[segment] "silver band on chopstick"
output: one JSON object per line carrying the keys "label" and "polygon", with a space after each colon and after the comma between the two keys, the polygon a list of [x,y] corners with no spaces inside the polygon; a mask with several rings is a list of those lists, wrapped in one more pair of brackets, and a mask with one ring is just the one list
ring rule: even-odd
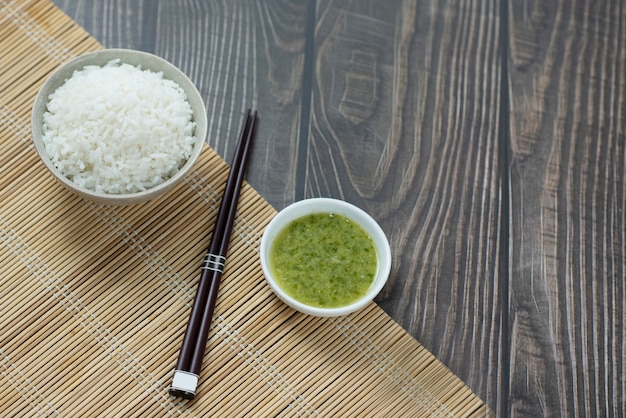
{"label": "silver band on chopstick", "polygon": [[226,258],[222,256],[210,253],[207,253],[204,259],[204,264],[202,269],[206,270],[210,270],[217,271],[223,274],[223,269],[225,264]]}

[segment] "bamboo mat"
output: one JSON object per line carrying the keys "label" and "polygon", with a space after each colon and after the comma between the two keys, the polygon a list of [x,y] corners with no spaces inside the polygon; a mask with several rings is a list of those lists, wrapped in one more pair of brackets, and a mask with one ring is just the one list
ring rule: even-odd
{"label": "bamboo mat", "polygon": [[58,185],[37,158],[30,137],[30,110],[37,91],[49,73],[72,56],[103,48],[48,1],[0,1],[0,325],[0,416],[13,416],[230,416],[492,416],[492,412],[457,378],[374,304],[351,316],[329,319],[308,317],[295,312],[276,299],[264,281],[258,258],[261,234],[275,212],[249,185],[244,186],[200,381],[199,394],[191,402],[169,396],[168,391],[203,259],[227,173],[227,164],[207,146],[192,174],[176,189],[155,202],[127,207],[108,207],[81,200]]}

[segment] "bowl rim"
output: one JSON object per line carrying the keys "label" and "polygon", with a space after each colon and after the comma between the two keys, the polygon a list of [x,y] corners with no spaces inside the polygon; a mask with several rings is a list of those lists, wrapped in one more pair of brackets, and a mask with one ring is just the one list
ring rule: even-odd
{"label": "bowl rim", "polygon": [[[50,74],[40,88],[34,100],[31,112],[31,134],[37,153],[46,167],[54,176],[60,182],[80,196],[92,201],[112,205],[124,205],[144,202],[157,197],[171,189],[183,179],[200,156],[206,142],[207,126],[207,117],[205,103],[195,85],[183,71],[162,57],[143,51],[119,48],[111,48],[81,54],[60,65]],[[43,115],[47,109],[48,97],[70,77],[74,71],[80,70],[89,65],[97,65],[101,66],[114,59],[120,59],[121,62],[136,66],[140,65],[142,69],[163,73],[164,78],[172,80],[184,90],[193,113],[195,144],[189,157],[175,174],[163,182],[153,187],[138,192],[118,194],[98,192],[78,185],[68,178],[56,167],[47,153],[42,139],[43,129]]]}
{"label": "bowl rim", "polygon": [[[296,310],[309,315],[327,317],[343,316],[359,310],[372,301],[382,289],[387,282],[391,269],[392,258],[389,242],[384,232],[378,223],[370,215],[360,208],[343,200],[328,198],[309,198],[292,203],[280,211],[274,216],[265,229],[261,239],[259,255],[263,273],[267,282],[275,294],[284,302]],[[347,217],[362,226],[372,238],[378,252],[378,269],[373,282],[365,296],[348,305],[335,308],[323,308],[311,306],[301,302],[288,295],[276,282],[270,269],[269,256],[272,243],[278,234],[292,221],[306,215],[316,213],[332,213],[334,212]]]}

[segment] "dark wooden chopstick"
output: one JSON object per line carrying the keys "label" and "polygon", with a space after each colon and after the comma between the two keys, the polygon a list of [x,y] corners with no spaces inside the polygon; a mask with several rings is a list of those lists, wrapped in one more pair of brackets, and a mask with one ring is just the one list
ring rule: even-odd
{"label": "dark wooden chopstick", "polygon": [[239,137],[214,228],[210,245],[207,251],[202,268],[202,272],[175,370],[170,391],[172,395],[192,399],[195,395],[211,322],[224,265],[242,183],[243,182],[257,118],[257,111],[248,110]]}

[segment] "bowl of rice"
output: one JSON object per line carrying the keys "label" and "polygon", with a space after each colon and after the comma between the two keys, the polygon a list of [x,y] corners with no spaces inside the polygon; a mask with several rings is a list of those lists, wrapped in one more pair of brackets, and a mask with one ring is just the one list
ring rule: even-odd
{"label": "bowl of rice", "polygon": [[45,81],[34,102],[31,118],[32,135],[36,150],[45,166],[65,186],[76,194],[90,201],[110,205],[130,205],[154,199],[170,190],[186,176],[202,151],[207,130],[207,118],[204,102],[192,81],[174,65],[159,57],[145,52],[123,49],[108,49],[79,56],[61,66]]}

